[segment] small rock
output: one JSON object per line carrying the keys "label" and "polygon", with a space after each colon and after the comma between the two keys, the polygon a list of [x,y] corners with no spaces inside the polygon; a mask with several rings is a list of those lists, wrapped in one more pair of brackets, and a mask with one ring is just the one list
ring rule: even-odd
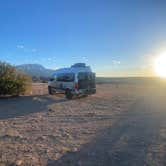
{"label": "small rock", "polygon": [[62,133],[62,137],[70,138],[72,136],[68,133]]}
{"label": "small rock", "polygon": [[78,148],[74,147],[72,150],[72,152],[77,152],[78,150]]}
{"label": "small rock", "polygon": [[50,112],[53,112],[53,110],[51,109],[47,110]]}
{"label": "small rock", "polygon": [[18,166],[22,164],[22,160],[17,160],[16,163]]}

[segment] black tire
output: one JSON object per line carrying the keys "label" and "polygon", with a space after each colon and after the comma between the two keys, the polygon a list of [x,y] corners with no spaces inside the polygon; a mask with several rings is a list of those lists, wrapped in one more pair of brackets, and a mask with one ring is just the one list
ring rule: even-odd
{"label": "black tire", "polygon": [[66,90],[65,95],[67,99],[72,99],[73,95],[70,90]]}
{"label": "black tire", "polygon": [[88,97],[88,95],[86,94],[84,94],[83,97]]}
{"label": "black tire", "polygon": [[53,95],[52,89],[51,86],[48,86],[48,93],[49,95]]}

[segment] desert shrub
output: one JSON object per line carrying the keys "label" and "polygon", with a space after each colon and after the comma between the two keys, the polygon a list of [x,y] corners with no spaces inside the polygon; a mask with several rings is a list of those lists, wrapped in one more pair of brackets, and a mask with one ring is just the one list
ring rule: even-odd
{"label": "desert shrub", "polygon": [[30,91],[31,84],[32,80],[31,77],[25,74],[18,71],[17,70],[15,67],[5,62],[0,62],[0,95],[18,95],[27,93],[27,91]]}

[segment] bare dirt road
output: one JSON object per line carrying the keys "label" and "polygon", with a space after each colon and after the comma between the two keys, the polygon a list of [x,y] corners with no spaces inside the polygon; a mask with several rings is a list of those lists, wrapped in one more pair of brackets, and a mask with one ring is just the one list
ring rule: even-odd
{"label": "bare dirt road", "polygon": [[0,165],[4,165],[51,166],[108,166],[112,165],[123,166],[144,165],[155,166],[166,165],[166,109],[166,96],[164,93],[165,89],[160,88],[160,93],[159,89],[132,85],[110,85],[97,85],[97,94],[90,97],[73,100],[67,100],[61,96],[38,95],[8,99],[0,99]]}

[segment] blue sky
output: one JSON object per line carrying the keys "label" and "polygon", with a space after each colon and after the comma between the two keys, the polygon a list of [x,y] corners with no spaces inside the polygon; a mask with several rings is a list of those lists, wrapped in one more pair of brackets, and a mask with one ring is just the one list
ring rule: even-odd
{"label": "blue sky", "polygon": [[166,0],[78,0],[0,0],[0,60],[9,62],[12,64],[16,65],[28,63],[38,63],[43,65],[48,68],[58,68],[68,66],[76,62],[85,62],[93,67],[98,76],[126,76],[149,75],[153,74],[152,67],[152,59],[161,51],[166,49]]}

